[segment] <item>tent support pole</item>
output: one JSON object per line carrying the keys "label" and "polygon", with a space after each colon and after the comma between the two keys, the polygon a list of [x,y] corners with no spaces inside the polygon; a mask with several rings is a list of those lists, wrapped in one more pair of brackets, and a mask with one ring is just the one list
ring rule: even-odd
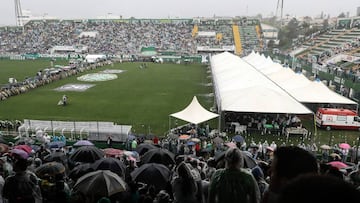
{"label": "tent support pole", "polygon": [[168,133],[170,133],[170,128],[171,122],[170,118],[171,120],[171,116],[169,116],[168,125]]}
{"label": "tent support pole", "polygon": [[316,120],[316,116],[313,112],[314,126],[314,137],[318,136],[317,135],[317,131]]}
{"label": "tent support pole", "polygon": [[219,117],[218,124],[218,131],[220,135],[221,129],[221,119],[222,115],[220,111],[219,113]]}

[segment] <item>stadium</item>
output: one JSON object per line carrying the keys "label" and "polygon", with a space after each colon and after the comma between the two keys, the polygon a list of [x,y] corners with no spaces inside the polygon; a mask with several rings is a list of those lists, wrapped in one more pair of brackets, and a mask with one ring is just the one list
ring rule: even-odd
{"label": "stadium", "polygon": [[[129,190],[124,185],[132,183],[147,183],[147,193],[154,187],[157,195],[171,183],[174,191],[173,173],[181,176],[181,165],[175,157],[189,164],[189,173],[199,173],[197,179],[209,182],[213,181],[209,172],[201,164],[211,165],[205,158],[215,163],[214,170],[228,166],[231,156],[247,157],[241,164],[250,171],[257,167],[265,172],[278,148],[283,147],[290,151],[294,146],[311,154],[324,165],[326,172],[350,178],[351,173],[359,170],[360,121],[358,117],[360,94],[360,16],[286,18],[282,16],[283,1],[278,1],[277,8],[282,15],[269,18],[243,16],[225,17],[166,18],[161,19],[113,18],[80,19],[32,18],[22,13],[20,1],[15,0],[17,26],[0,26],[0,134],[6,144],[0,144],[0,153],[39,159],[46,162],[40,151],[49,152],[47,156],[60,152],[68,157],[60,161],[66,168],[60,170],[53,176],[69,174],[73,194],[81,191],[79,180],[88,174],[103,171],[89,164],[110,157],[123,162],[116,176],[121,188],[112,193],[84,194],[95,188],[82,190],[77,202],[96,202],[102,197],[110,198],[112,202],[130,199],[125,196],[112,196]],[[335,130],[339,126],[318,124],[317,120],[322,119],[317,109],[345,109],[352,113],[351,121],[343,113],[327,119],[338,123],[343,122],[354,130]],[[134,173],[144,166],[162,171],[162,177],[155,180],[148,178],[139,179]],[[74,156],[82,151],[91,150],[91,155]],[[231,155],[227,153],[234,148],[242,152]],[[51,200],[41,185],[42,195]],[[36,169],[36,175],[47,180],[41,173]],[[149,145],[144,152],[140,146]],[[181,198],[174,193],[171,199]],[[12,151],[22,146],[22,151]],[[145,155],[156,150],[155,155]],[[207,202],[206,199],[192,202]]]}

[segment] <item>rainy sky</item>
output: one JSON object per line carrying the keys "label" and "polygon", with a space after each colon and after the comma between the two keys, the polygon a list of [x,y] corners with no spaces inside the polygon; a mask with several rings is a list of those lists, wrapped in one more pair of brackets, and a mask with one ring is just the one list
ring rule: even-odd
{"label": "rainy sky", "polygon": [[[225,16],[229,17],[238,16],[253,16],[260,14],[265,17],[272,15],[276,12],[277,4],[279,0],[100,0],[20,0],[22,9],[31,11],[34,16],[50,16],[62,19],[76,19],[93,18],[110,15],[119,16],[126,18],[132,17],[139,18],[185,18],[198,17]],[[349,12],[351,17],[356,14],[356,8],[360,6],[360,0],[284,0],[284,6],[283,13],[292,16],[309,16],[313,17],[318,16],[322,13],[328,14],[332,17],[338,16],[342,12],[346,13]],[[16,23],[15,18],[15,11],[14,0],[1,0],[0,9],[0,25],[13,25]]]}

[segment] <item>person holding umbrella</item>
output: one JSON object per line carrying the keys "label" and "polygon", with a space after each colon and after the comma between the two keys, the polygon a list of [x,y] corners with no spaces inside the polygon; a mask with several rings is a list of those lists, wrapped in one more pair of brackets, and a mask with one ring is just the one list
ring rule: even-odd
{"label": "person holding umbrella", "polygon": [[191,173],[190,169],[185,162],[181,162],[178,166],[176,172],[177,170],[177,176],[172,182],[172,187],[174,199],[174,203],[198,203],[196,195],[198,190],[197,185]]}
{"label": "person holding umbrella", "polygon": [[38,177],[41,178],[41,182],[40,186],[42,194],[43,200],[44,202],[59,203],[64,203],[69,202],[70,196],[70,189],[66,182],[65,181],[65,167],[62,163],[54,162],[49,162],[42,165],[35,169],[35,172]]}
{"label": "person holding umbrella", "polygon": [[226,151],[225,156],[226,165],[225,169],[220,169],[215,172],[210,181],[209,192],[209,197],[208,202],[211,203],[233,202],[254,203],[260,203],[260,191],[257,183],[255,179],[252,174],[242,168],[243,167],[244,159],[243,155],[239,148],[230,148]]}
{"label": "person holding umbrella", "polygon": [[15,174],[10,176],[6,178],[3,188],[3,198],[9,203],[23,203],[40,202],[42,201],[42,197],[40,188],[38,184],[38,179],[35,174],[28,171],[27,170],[28,163],[27,160],[29,156],[26,152],[20,149],[14,149],[10,151],[13,159],[13,169]]}

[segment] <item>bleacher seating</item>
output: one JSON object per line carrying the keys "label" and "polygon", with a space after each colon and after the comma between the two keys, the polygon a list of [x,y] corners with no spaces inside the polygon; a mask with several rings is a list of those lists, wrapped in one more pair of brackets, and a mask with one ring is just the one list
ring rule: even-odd
{"label": "bleacher seating", "polygon": [[235,46],[235,54],[237,55],[241,55],[242,53],[242,46],[241,37],[239,29],[239,26],[237,25],[233,25],[233,31]]}
{"label": "bleacher seating", "polygon": [[350,47],[351,49],[351,44],[356,38],[360,38],[360,33],[359,29],[354,29],[346,30],[340,29],[336,29],[329,32],[316,37],[316,38],[311,41],[304,43],[303,47],[307,47],[307,51],[303,52],[300,56],[300,57],[306,55],[304,54],[316,55],[321,56],[334,54],[338,53],[342,51],[347,51]]}
{"label": "bleacher seating", "polygon": [[[247,19],[247,21],[242,18],[238,19],[226,18],[210,18],[208,19],[177,19],[164,21],[149,19],[95,20],[33,20],[29,22],[21,28],[14,28],[6,27],[0,28],[0,36],[1,40],[0,55],[18,55],[27,53],[50,54],[53,47],[60,46],[69,46],[86,47],[87,53],[123,56],[140,55],[142,47],[154,47],[159,50],[170,51],[177,51],[183,53],[192,54],[197,53],[197,47],[200,46],[214,48],[234,50],[235,44],[235,37],[232,25],[236,24],[238,25],[241,44],[240,53],[261,49],[259,37],[261,37],[261,28],[257,19]],[[89,33],[93,32],[97,34],[93,36],[80,36],[85,32]],[[208,32],[212,34],[207,36],[199,35],[200,32]]]}

